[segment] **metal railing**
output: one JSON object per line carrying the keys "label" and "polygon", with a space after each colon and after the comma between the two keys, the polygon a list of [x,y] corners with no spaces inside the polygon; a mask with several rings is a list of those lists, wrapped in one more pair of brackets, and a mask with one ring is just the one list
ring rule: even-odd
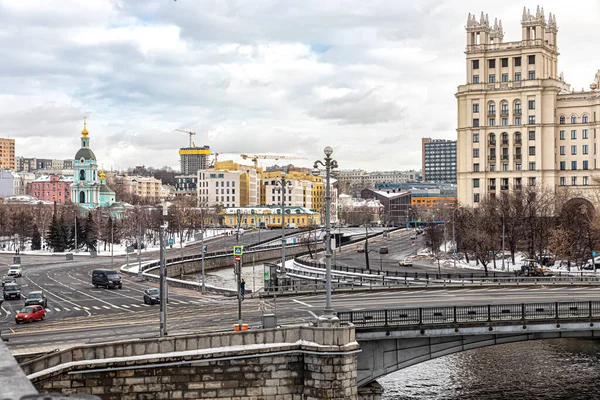
{"label": "metal railing", "polygon": [[336,313],[341,323],[351,323],[358,327],[399,326],[417,326],[435,324],[454,324],[480,322],[531,321],[570,319],[589,319],[595,317],[600,317],[600,301],[585,301],[579,302],[520,303],[516,304],[457,306],[375,310],[357,311],[343,311]]}

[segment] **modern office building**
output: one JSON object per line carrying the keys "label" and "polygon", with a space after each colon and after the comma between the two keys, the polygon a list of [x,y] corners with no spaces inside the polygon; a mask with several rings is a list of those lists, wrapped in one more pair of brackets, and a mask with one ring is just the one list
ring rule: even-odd
{"label": "modern office building", "polygon": [[196,175],[200,169],[201,170],[209,168],[210,148],[209,146],[205,146],[201,147],[194,147],[180,148],[179,152],[180,158],[181,175]]}
{"label": "modern office building", "polygon": [[0,138],[0,168],[15,171],[17,171],[16,157],[15,152],[15,140],[6,138]]}
{"label": "modern office building", "polygon": [[387,225],[404,226],[407,224],[411,207],[411,195],[410,191],[392,193],[387,191],[368,189],[364,189],[361,193],[361,197],[364,199],[373,199],[378,200],[381,205],[383,205],[383,214],[381,217],[382,222]]}
{"label": "modern office building", "polygon": [[[469,14],[466,27],[466,83],[459,86],[456,95],[458,103],[458,199],[460,203],[470,205],[477,204],[487,195],[492,196],[527,186],[543,185],[556,191],[567,187],[576,189],[578,196],[591,197],[592,189],[598,189],[595,180],[598,176],[597,130],[600,126],[600,70],[596,74],[589,91],[574,91],[558,71],[557,22],[552,14],[546,17],[543,9],[538,8],[534,14],[524,8],[521,20],[521,40],[505,43],[501,22],[490,23],[488,16],[482,14],[479,20]],[[584,54],[581,61],[587,61]]]}
{"label": "modern office building", "polygon": [[456,183],[457,165],[457,141],[453,140],[434,139],[428,138],[422,138],[422,165],[423,181],[430,182],[435,182]]}
{"label": "modern office building", "polygon": [[198,175],[196,174],[194,175],[181,175],[175,176],[175,197],[182,196],[197,196]]}

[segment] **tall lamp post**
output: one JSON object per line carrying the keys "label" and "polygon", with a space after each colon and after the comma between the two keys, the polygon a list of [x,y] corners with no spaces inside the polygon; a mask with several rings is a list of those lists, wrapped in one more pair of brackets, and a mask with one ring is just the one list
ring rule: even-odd
{"label": "tall lamp post", "polygon": [[314,162],[313,175],[317,176],[320,174],[319,165],[325,167],[326,173],[325,198],[326,203],[325,208],[325,233],[326,255],[326,303],[323,315],[319,319],[319,326],[324,327],[339,326],[339,319],[333,314],[333,310],[331,304],[331,257],[332,257],[330,236],[331,232],[330,214],[331,212],[330,207],[331,199],[330,184],[331,170],[338,167],[337,161],[331,158],[333,150],[329,145],[324,150],[325,156],[324,161],[318,160]]}
{"label": "tall lamp post", "polygon": [[285,192],[286,186],[291,186],[291,181],[285,178],[286,173],[282,171],[281,174],[281,179],[276,181],[276,186],[281,186],[281,239],[282,243],[281,258],[282,265],[281,263],[282,272],[285,272],[285,247],[286,243],[285,232]]}

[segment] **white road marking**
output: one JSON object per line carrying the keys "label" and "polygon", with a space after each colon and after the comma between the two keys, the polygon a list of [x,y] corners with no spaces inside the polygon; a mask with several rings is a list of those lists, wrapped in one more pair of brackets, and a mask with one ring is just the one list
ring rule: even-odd
{"label": "white road marking", "polygon": [[54,310],[54,311],[59,312],[62,310],[60,309],[55,307]]}
{"label": "white road marking", "polygon": [[85,306],[83,306],[83,309],[87,311],[88,310],[90,310],[90,308]]}
{"label": "white road marking", "polygon": [[110,307],[108,306],[102,306],[102,308],[106,309],[110,309]]}
{"label": "white road marking", "polygon": [[127,305],[123,305],[120,307],[129,308],[131,307]]}
{"label": "white road marking", "polygon": [[78,307],[74,307],[74,311],[75,310],[79,311],[81,309]]}
{"label": "white road marking", "polygon": [[92,306],[92,308],[96,310],[100,310],[101,308],[97,306]]}
{"label": "white road marking", "polygon": [[70,309],[65,307],[64,310],[65,311],[70,311]]}
{"label": "white road marking", "polygon": [[142,307],[139,305],[133,304],[129,305],[132,307],[138,308]]}
{"label": "white road marking", "polygon": [[292,299],[293,301],[297,303],[305,306],[308,307],[312,308],[313,306],[307,303],[300,301],[296,299]]}

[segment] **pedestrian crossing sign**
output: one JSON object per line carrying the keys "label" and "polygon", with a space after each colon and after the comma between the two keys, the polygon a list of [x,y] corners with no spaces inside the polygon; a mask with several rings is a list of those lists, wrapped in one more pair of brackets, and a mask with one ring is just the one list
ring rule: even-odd
{"label": "pedestrian crossing sign", "polygon": [[236,256],[242,256],[243,254],[243,246],[234,246],[233,249],[233,255]]}

